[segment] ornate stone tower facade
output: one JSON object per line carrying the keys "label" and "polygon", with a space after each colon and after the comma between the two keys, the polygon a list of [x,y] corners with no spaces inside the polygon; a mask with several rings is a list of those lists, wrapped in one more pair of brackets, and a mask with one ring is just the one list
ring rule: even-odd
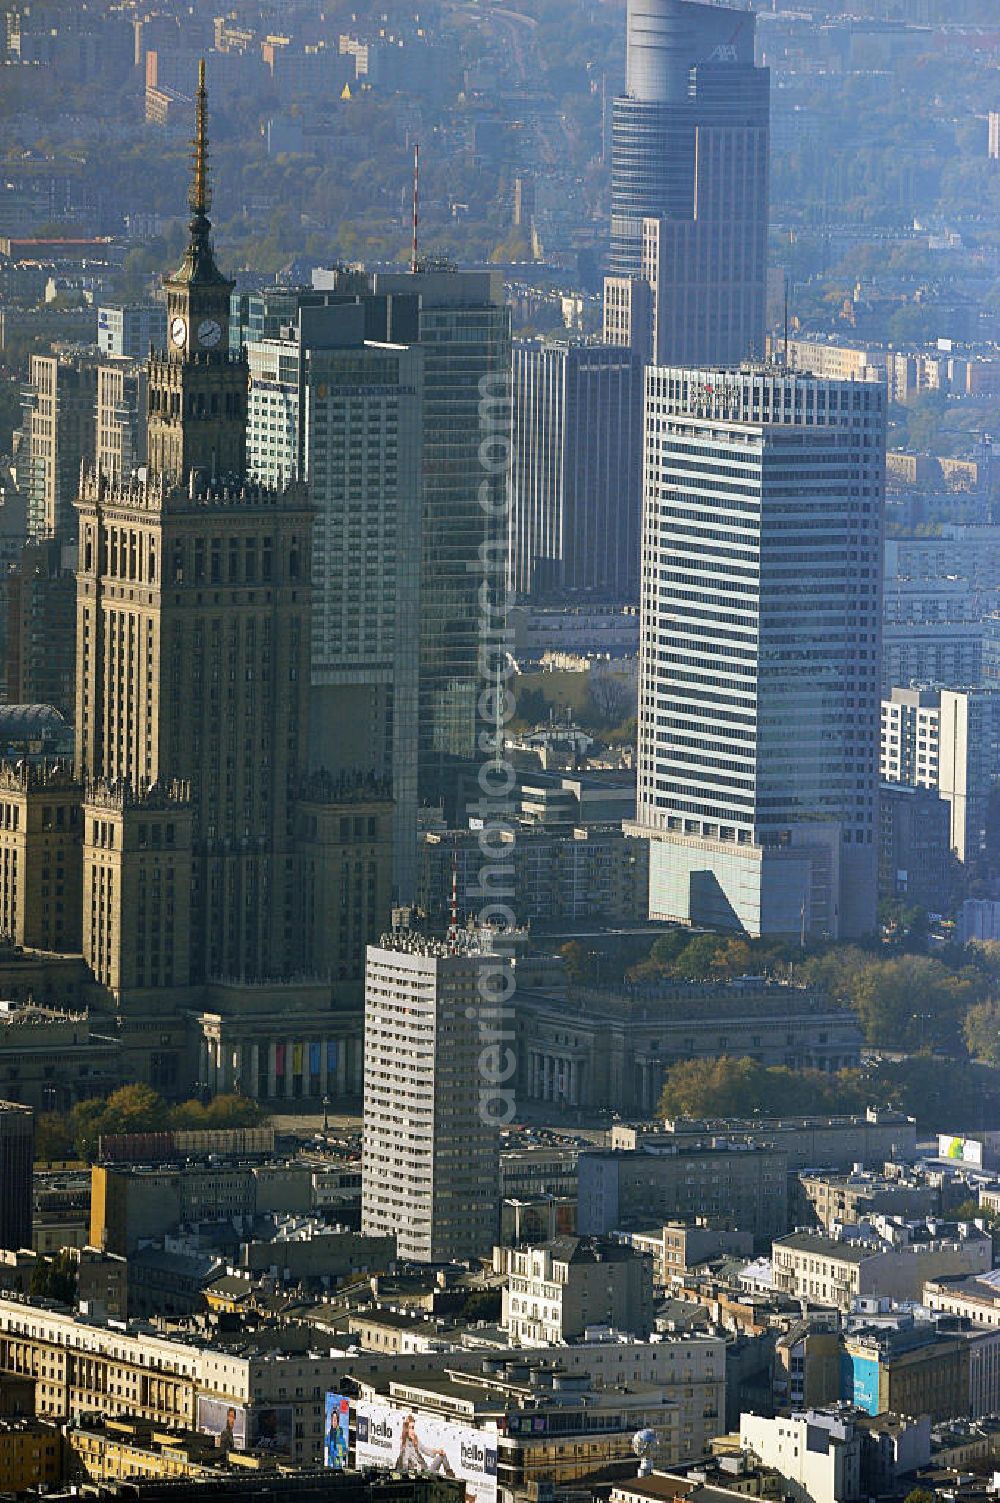
{"label": "ornate stone tower facade", "polygon": [[167,299],[167,351],[152,356],[149,371],[148,461],[150,472],[184,483],[192,471],[202,471],[207,477],[245,473],[248,370],[245,351],[233,355],[229,349],[230,297],[235,284],[222,275],[216,263],[210,237],[207,117],[207,97],[203,60],[199,72],[193,182],[188,200],[192,213],[188,246],[178,272],[164,282]]}
{"label": "ornate stone tower facade", "polygon": [[[169,349],[148,362],[148,473],[113,479],[99,472],[84,475],[76,505],[78,523],[75,767],[60,774],[66,791],[28,789],[11,773],[0,798],[7,871],[18,892],[0,915],[0,936],[15,937],[30,896],[22,830],[40,847],[42,879],[75,884],[73,905],[55,904],[50,928],[33,939],[57,950],[80,945],[91,974],[90,1004],[113,1015],[121,1040],[121,1077],[146,1080],[167,1093],[235,1090],[271,1099],[360,1094],[362,1069],[361,979],[365,944],[385,928],[390,898],[392,801],[375,783],[348,787],[318,770],[308,777],[313,512],[303,484],[268,486],[246,473],[247,360],[229,352],[229,281],[216,267],[208,211],[206,91],[203,64],[199,79],[189,244],[178,272],[167,281]],[[24,801],[43,799],[37,820]]]}
{"label": "ornate stone tower facade", "polygon": [[[197,1052],[190,1032],[214,987],[223,989],[231,1014],[255,1013],[265,1033],[277,1013],[296,1011],[288,984],[316,966],[303,941],[294,802],[305,775],[308,740],[312,512],[303,485],[267,488],[245,474],[247,359],[228,353],[229,282],[216,268],[208,218],[206,100],[203,68],[199,84],[190,241],[180,269],[167,283],[169,350],[149,364],[149,458],[147,478],[112,483],[100,475],[85,476],[77,503],[79,521],[76,776],[84,785],[82,950],[104,997],[135,1047],[136,1071],[169,1091],[198,1071],[202,1085],[248,1079],[249,1066],[214,1074],[184,1061]],[[324,994],[312,986],[308,1009]]]}

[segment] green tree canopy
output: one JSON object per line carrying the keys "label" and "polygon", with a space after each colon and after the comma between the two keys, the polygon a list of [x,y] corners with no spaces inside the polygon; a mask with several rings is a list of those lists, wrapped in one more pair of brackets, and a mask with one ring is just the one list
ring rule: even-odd
{"label": "green tree canopy", "polygon": [[61,1121],[67,1142],[72,1143],[78,1156],[91,1161],[97,1156],[100,1136],[118,1133],[153,1132],[180,1129],[234,1128],[257,1125],[268,1119],[259,1104],[247,1097],[232,1095],[216,1096],[206,1103],[193,1099],[172,1107],[154,1090],[144,1083],[131,1083],[120,1088],[106,1099],[94,1098],[78,1103],[68,1115],[49,1114],[53,1119],[45,1129],[55,1138]]}
{"label": "green tree canopy", "polygon": [[966,1013],[963,1025],[963,1038],[971,1056],[993,1065],[1000,1064],[1000,1004],[994,1001],[984,1001],[975,1005]]}
{"label": "green tree canopy", "polygon": [[35,1297],[56,1300],[66,1304],[72,1304],[75,1297],[77,1282],[77,1266],[68,1249],[64,1249],[50,1258],[39,1258],[33,1267],[29,1287],[30,1294]]}
{"label": "green tree canopy", "polygon": [[726,1057],[680,1061],[668,1069],[660,1101],[660,1114],[666,1117],[750,1116],[755,1112],[772,1115],[830,1111],[860,1110],[867,1102],[867,1089],[859,1071],[845,1071],[833,1076],[814,1070],[795,1071],[782,1066],[766,1066],[753,1059]]}

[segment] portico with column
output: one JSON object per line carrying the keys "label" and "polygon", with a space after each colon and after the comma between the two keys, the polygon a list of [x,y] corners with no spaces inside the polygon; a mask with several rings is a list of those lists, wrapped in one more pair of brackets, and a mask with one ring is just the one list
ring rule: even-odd
{"label": "portico with column", "polygon": [[530,1055],[530,1097],[535,1100],[556,1102],[571,1106],[578,1106],[586,1103],[584,1082],[587,1062],[582,1053],[533,1050]]}
{"label": "portico with column", "polygon": [[281,988],[218,988],[239,995],[240,1006],[191,1013],[193,1072],[200,1090],[215,1094],[232,1091],[257,1100],[277,1103],[299,1101],[321,1103],[324,1097],[334,1102],[360,1098],[363,1078],[363,1020],[359,1013],[330,1009],[325,988],[323,1007],[308,1006],[310,988],[297,987],[295,997],[274,997]]}

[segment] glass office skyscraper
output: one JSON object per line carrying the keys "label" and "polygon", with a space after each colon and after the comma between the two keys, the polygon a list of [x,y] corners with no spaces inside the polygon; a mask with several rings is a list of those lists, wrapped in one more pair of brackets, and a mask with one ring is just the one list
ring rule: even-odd
{"label": "glass office skyscraper", "polygon": [[650,916],[758,935],[856,937],[875,927],[876,901],[882,494],[884,489],[885,393],[881,384],[832,381],[751,366],[729,372],[650,368],[647,373],[637,821],[631,830],[650,839]]}
{"label": "glass office skyscraper", "polygon": [[[644,355],[649,347],[658,364],[732,364],[763,351],[766,286],[766,240],[768,207],[769,71],[754,65],[755,18],[751,12],[686,0],[628,0],[626,93],[614,101],[612,135],[611,273],[606,291],[606,340],[625,338]],[[652,329],[623,329],[611,314],[623,304],[623,284],[637,277],[650,285]]]}
{"label": "glass office skyscraper", "polygon": [[638,600],[641,513],[642,373],[637,357],[629,348],[560,339],[515,341],[514,357],[509,579],[517,594],[541,599],[586,592],[592,597],[634,603]]}
{"label": "glass office skyscraper", "polygon": [[480,589],[483,579],[481,549],[502,516],[507,475],[494,461],[510,428],[510,316],[499,273],[429,270],[410,274],[376,273],[372,279],[375,293],[419,296],[418,340],[424,361],[422,441],[423,445],[419,654],[419,789],[421,800],[453,799],[457,764],[472,762],[476,753],[480,611]]}
{"label": "glass office skyscraper", "polygon": [[418,658],[422,403],[422,356],[416,346],[365,337],[366,325],[381,323],[364,301],[348,294],[299,292],[295,314],[283,325],[284,337],[247,341],[251,386],[248,404],[248,465],[257,477],[274,484],[293,474],[307,481],[314,510],[313,559],[311,762],[338,776],[373,774],[390,782],[394,804],[394,891],[400,902],[413,899],[416,853]]}

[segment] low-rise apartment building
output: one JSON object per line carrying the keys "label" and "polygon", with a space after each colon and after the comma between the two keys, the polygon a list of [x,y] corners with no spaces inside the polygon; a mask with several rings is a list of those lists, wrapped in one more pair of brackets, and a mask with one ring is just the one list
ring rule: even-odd
{"label": "low-rise apartment building", "polygon": [[922,1302],[928,1309],[967,1319],[978,1326],[1000,1331],[1000,1270],[968,1276],[964,1275],[930,1277],[924,1285],[921,1296]]}
{"label": "low-rise apartment building", "polygon": [[814,1410],[772,1419],[745,1413],[740,1420],[740,1444],[764,1465],[774,1468],[784,1479],[787,1497],[798,1503],[849,1503],[861,1497],[862,1438],[851,1417],[832,1409]]}
{"label": "low-rise apartment building", "polygon": [[652,1262],[623,1243],[605,1239],[563,1236],[535,1247],[519,1248],[496,1247],[493,1266],[508,1274],[502,1302],[502,1323],[512,1340],[524,1345],[557,1343],[583,1336],[588,1327],[607,1326],[636,1336],[648,1336],[654,1325]]}
{"label": "low-rise apartment building", "polygon": [[673,1222],[644,1231],[630,1232],[626,1237],[631,1247],[652,1257],[654,1285],[662,1288],[667,1286],[672,1278],[707,1260],[724,1254],[751,1258],[753,1251],[753,1239],[749,1232],[734,1231],[706,1224],[704,1217],[693,1223]]}
{"label": "low-rise apartment building", "polygon": [[156,1240],[176,1231],[183,1223],[248,1217],[267,1212],[305,1213],[312,1209],[314,1170],[308,1162],[275,1164],[217,1159],[198,1162],[174,1163],[157,1166],[95,1164],[91,1172],[90,1244],[126,1256],[134,1252],[141,1243]]}
{"label": "low-rise apartment building", "polygon": [[41,1487],[53,1488],[63,1480],[63,1438],[58,1425],[28,1416],[0,1417],[0,1484],[15,1493]]}
{"label": "low-rise apartment building", "polygon": [[829,1232],[836,1223],[855,1223],[875,1213],[913,1218],[931,1217],[940,1210],[940,1187],[909,1175],[892,1177],[858,1168],[847,1174],[821,1173],[803,1173],[798,1176],[801,1191],[820,1226]]}
{"label": "low-rise apartment building", "polygon": [[673,1119],[654,1128],[617,1123],[612,1127],[611,1149],[629,1150],[684,1147],[721,1140],[781,1150],[786,1155],[788,1171],[794,1173],[809,1169],[849,1170],[858,1164],[878,1167],[889,1161],[913,1162],[916,1158],[916,1120],[899,1110],[873,1107],[860,1114],[838,1116],[826,1114],[792,1115],[776,1118]]}
{"label": "low-rise apartment building", "polygon": [[653,1221],[693,1221],[700,1215],[729,1230],[747,1232],[761,1248],[785,1231],[788,1224],[787,1157],[782,1150],[721,1139],[690,1142],[679,1141],[649,1150],[582,1153],[579,1162],[578,1232],[602,1236],[614,1230],[642,1230]]}
{"label": "low-rise apartment building", "polygon": [[909,1222],[878,1215],[871,1220],[842,1230],[836,1235],[801,1230],[776,1240],[772,1246],[773,1287],[798,1299],[806,1299],[849,1311],[853,1299],[860,1297],[918,1301],[926,1281],[947,1274],[976,1274],[992,1267],[992,1239],[973,1223]]}

